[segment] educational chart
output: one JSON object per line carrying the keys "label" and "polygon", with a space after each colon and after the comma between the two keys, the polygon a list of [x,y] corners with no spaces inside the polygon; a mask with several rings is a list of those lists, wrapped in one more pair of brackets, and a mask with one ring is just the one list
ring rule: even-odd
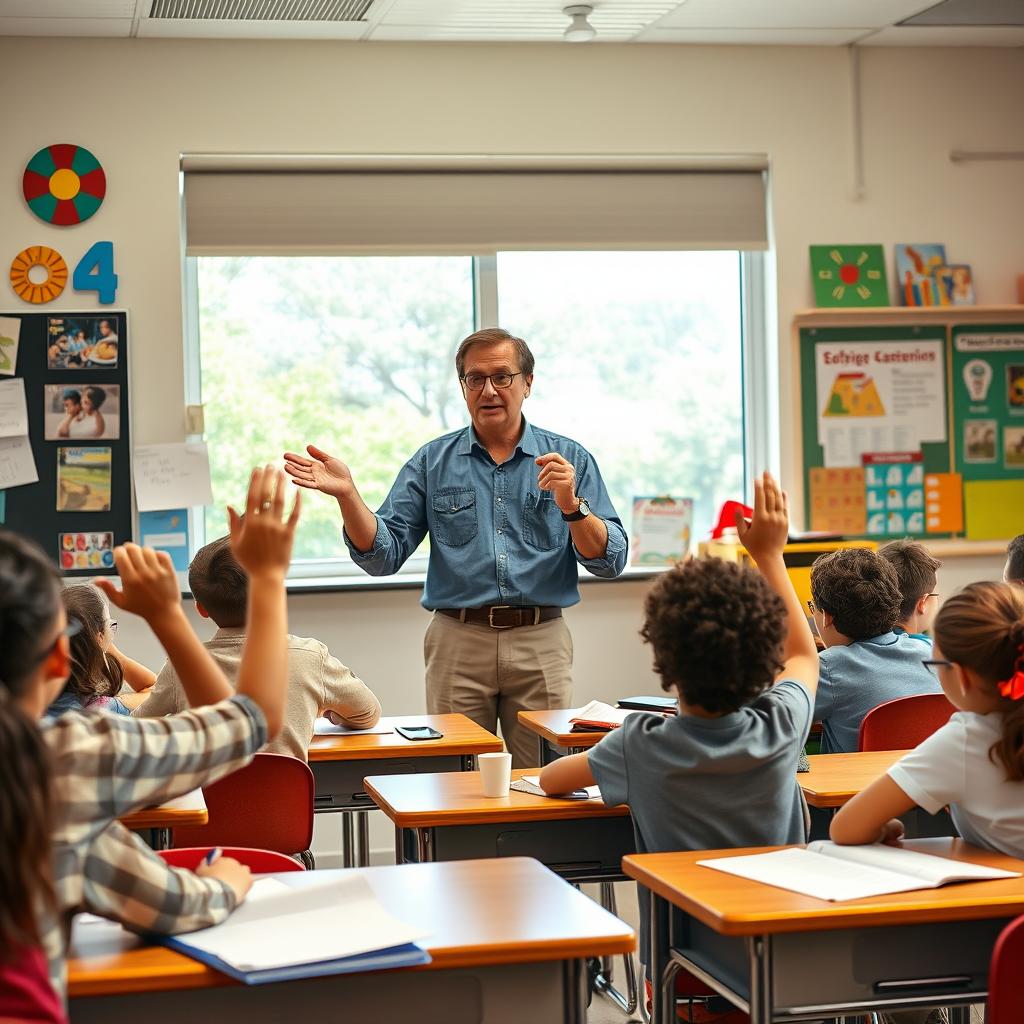
{"label": "educational chart", "polygon": [[14,371],[11,376],[0,375],[0,486],[5,498],[5,526],[35,540],[68,575],[113,573],[112,547],[132,539],[127,315],[104,310],[102,315],[61,311],[0,313],[0,334],[13,339]]}
{"label": "educational chart", "polygon": [[631,565],[673,565],[690,553],[693,503],[691,498],[664,496],[634,497],[630,545]]}

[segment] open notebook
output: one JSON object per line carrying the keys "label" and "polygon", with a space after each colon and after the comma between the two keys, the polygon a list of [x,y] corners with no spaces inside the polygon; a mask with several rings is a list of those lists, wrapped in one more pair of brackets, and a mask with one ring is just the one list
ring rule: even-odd
{"label": "open notebook", "polygon": [[344,875],[293,886],[271,877],[256,880],[245,902],[222,924],[183,935],[157,937],[157,941],[246,983],[257,984],[296,978],[377,970],[429,963],[430,956],[414,942],[428,932],[398,920],[379,903],[366,878],[348,871]]}
{"label": "open notebook", "polygon": [[569,720],[573,726],[573,731],[606,731],[619,727],[627,716],[635,714],[651,713],[642,711],[615,708],[608,704],[597,700],[593,700],[586,705],[573,713]]}
{"label": "open notebook", "polygon": [[759,854],[701,860],[698,864],[737,876],[829,901],[841,901],[886,894],[938,887],[953,881],[972,881],[1018,877],[1020,873],[934,856],[888,845],[842,846],[826,841],[816,841],[803,848],[794,848]]}

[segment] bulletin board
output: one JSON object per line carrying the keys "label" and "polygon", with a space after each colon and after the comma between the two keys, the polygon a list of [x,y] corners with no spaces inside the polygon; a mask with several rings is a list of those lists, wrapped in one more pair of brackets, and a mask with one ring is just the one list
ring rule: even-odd
{"label": "bulletin board", "polygon": [[3,335],[17,334],[13,376],[0,374],[0,383],[20,379],[24,383],[29,443],[39,482],[6,488],[0,495],[3,527],[34,539],[67,576],[114,574],[112,547],[132,540],[132,510],[128,317],[125,311],[61,311],[0,313]]}
{"label": "bulletin board", "polygon": [[969,315],[951,311],[945,316],[907,314],[885,324],[849,320],[842,326],[800,326],[798,333],[806,527],[884,542],[906,536],[937,539],[1004,540],[1021,531],[1024,513],[1024,325],[984,321],[981,308]]}

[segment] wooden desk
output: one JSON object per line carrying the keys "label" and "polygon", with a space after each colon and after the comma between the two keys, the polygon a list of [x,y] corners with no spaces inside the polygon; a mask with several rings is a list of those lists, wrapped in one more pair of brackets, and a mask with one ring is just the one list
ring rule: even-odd
{"label": "wooden desk", "polygon": [[[682,966],[750,1013],[752,1024],[770,1024],[771,1020],[861,1014],[886,1008],[960,1005],[985,999],[990,954],[997,935],[1009,920],[1024,912],[1024,878],[950,885],[939,888],[833,903],[735,877],[696,864],[698,860],[768,851],[761,849],[633,855],[624,860],[624,873],[640,882],[649,904],[652,976],[663,983],[655,986],[653,1021],[674,1022],[674,974]],[[956,838],[909,840],[908,849],[1024,872],[1024,862],[973,847]],[[966,1020],[963,1009],[952,1019]]]}
{"label": "wooden desk", "polygon": [[797,775],[798,783],[809,805],[821,808],[837,808],[842,806],[883,774],[909,751],[903,750],[845,753],[812,755],[807,758],[812,770]]}
{"label": "wooden desk", "polygon": [[[120,929],[90,936],[89,925],[76,929],[67,970],[71,1020],[76,1024],[143,1019],[149,1024],[179,1024],[183,1020],[243,1020],[248,1024],[273,1024],[293,1018],[398,1021],[413,1015],[426,1024],[519,1024],[527,997],[530,1021],[586,1023],[586,958],[629,953],[636,943],[631,929],[533,860],[515,859],[378,867],[363,871],[382,903],[395,914],[431,932],[422,942],[434,960],[428,965],[380,974],[353,974],[252,986],[242,985],[195,961],[161,947],[143,945],[142,940]],[[277,875],[284,883],[300,885],[315,873]]]}
{"label": "wooden desk", "polygon": [[[373,806],[364,789],[363,780],[366,775],[384,775],[472,771],[477,753],[503,751],[502,741],[461,714],[440,715],[412,715],[382,718],[381,725],[429,725],[443,734],[440,740],[410,741],[396,733],[314,736],[308,752],[309,764],[315,778],[315,810],[319,813],[343,813],[343,863],[346,867],[367,865],[369,849],[367,810]],[[353,824],[357,834],[353,843]]]}
{"label": "wooden desk", "polygon": [[142,809],[125,816],[120,819],[125,826],[136,831],[151,830],[150,844],[155,850],[169,849],[172,841],[172,831],[175,826],[196,825],[206,825],[210,818],[201,788],[176,799],[155,807]]}

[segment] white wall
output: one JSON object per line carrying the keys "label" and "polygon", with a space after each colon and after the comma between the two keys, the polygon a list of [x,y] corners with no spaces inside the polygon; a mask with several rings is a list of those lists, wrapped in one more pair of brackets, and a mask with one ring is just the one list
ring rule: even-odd
{"label": "white wall", "polygon": [[[780,404],[783,478],[794,480],[793,448],[798,429],[788,326],[794,311],[811,305],[807,247],[810,243],[869,242],[944,241],[951,258],[973,264],[979,303],[1014,302],[1016,273],[1024,271],[1024,177],[1019,163],[950,164],[950,148],[1024,150],[1024,61],[1019,50],[866,50],[862,54],[865,197],[853,201],[848,57],[842,49],[631,46],[350,44],[346,43],[0,39],[5,188],[0,191],[0,221],[6,259],[30,243],[55,246],[72,265],[94,240],[114,241],[120,282],[118,304],[131,310],[133,430],[139,443],[179,440],[184,436],[178,161],[182,152],[469,153],[768,153],[771,159],[781,369]],[[290,602],[292,632],[317,635],[379,691],[388,712],[422,710],[422,632],[426,622],[415,591],[294,596]],[[582,604],[569,615],[575,637],[578,693],[599,696],[658,690],[638,638],[643,582],[585,585]],[[18,186],[22,165],[39,147],[62,141],[81,143],[102,159],[109,191],[101,211],[82,227],[60,230],[38,222],[23,204]],[[941,587],[1000,572],[997,559],[963,561],[944,575]],[[156,665],[160,654],[138,629],[125,622],[120,642]],[[68,288],[52,309],[87,309],[95,305]],[[9,293],[6,309],[20,305]]]}

